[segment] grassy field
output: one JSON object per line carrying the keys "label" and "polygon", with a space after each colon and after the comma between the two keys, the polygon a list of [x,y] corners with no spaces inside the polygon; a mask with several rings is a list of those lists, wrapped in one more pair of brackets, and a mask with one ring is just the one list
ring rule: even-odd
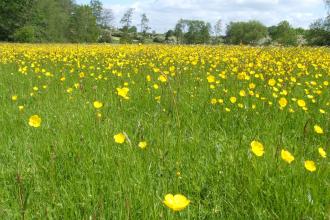
{"label": "grassy field", "polygon": [[[259,48],[240,46],[180,46],[36,45],[0,44],[0,219],[330,219],[329,162],[326,154],[330,145],[330,50],[326,48]],[[164,203],[165,195],[170,194],[183,194],[191,202],[180,211],[174,211]]]}

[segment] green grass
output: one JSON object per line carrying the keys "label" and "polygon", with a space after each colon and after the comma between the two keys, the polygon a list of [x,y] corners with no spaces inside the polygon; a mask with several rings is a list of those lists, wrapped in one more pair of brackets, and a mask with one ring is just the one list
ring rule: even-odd
{"label": "green grass", "polygon": [[[295,113],[279,109],[275,98],[266,83],[256,79],[258,92],[274,103],[271,107],[264,101],[248,97],[244,98],[238,96],[239,88],[248,88],[246,82],[239,82],[235,75],[229,75],[228,80],[222,80],[216,90],[210,90],[206,77],[214,58],[209,60],[208,54],[237,57],[235,50],[251,53],[240,58],[241,64],[222,61],[213,70],[215,76],[223,70],[230,72],[236,65],[246,69],[246,64],[254,61],[258,49],[244,48],[165,47],[161,46],[142,47],[134,46],[106,48],[91,46],[82,47],[80,52],[76,52],[76,46],[65,45],[63,50],[55,46],[43,46],[39,52],[36,46],[16,45],[19,49],[14,49],[14,57],[5,63],[4,54],[0,59],[0,125],[0,219],[328,219],[330,207],[329,192],[329,167],[328,158],[322,159],[317,152],[318,146],[329,147],[330,133],[329,106],[325,106],[330,97],[328,87],[324,88],[323,94],[317,97],[317,104],[309,103],[309,111],[305,112],[295,106]],[[297,53],[289,49],[280,49],[276,55],[291,61],[297,56],[301,62],[323,64],[329,57],[329,50],[317,51],[310,48],[305,50],[308,56],[314,53],[318,56],[323,55],[319,62],[316,57],[305,57],[304,48]],[[185,210],[175,213],[168,209],[162,202],[167,193],[182,193],[192,202]],[[157,80],[157,75],[149,65],[151,63],[164,70],[173,65],[177,68],[175,77],[169,77],[169,82],[163,84]],[[250,143],[254,140],[260,140],[265,146],[265,156],[258,158],[250,150]],[[130,100],[124,100],[115,93],[117,87],[123,86],[124,82],[128,82]],[[287,148],[296,158],[290,166],[280,158],[281,148]],[[305,98],[303,88],[304,84],[300,87],[286,87],[290,97]],[[47,77],[42,73],[37,74],[29,67],[33,60],[55,76]],[[29,116],[37,114],[42,118],[41,128],[33,128],[28,125]],[[195,66],[186,63],[185,58],[194,53],[199,53],[199,60],[204,59],[206,64],[199,63]],[[125,131],[131,143],[115,144],[113,135]],[[316,172],[311,173],[304,168],[304,160],[315,160],[317,167]],[[247,108],[242,110],[227,100],[234,94]],[[329,80],[329,67],[325,66],[316,71],[324,75],[316,81]],[[300,82],[315,80],[316,72],[296,78]],[[325,135],[316,135],[313,130],[313,124],[320,124],[325,131]],[[209,104],[212,97],[225,99],[225,106]],[[92,103],[96,100],[103,102],[105,106],[99,110],[94,109]],[[79,81],[81,86],[70,94],[65,91]],[[27,76],[18,72],[19,67],[29,66]],[[143,150],[136,146],[144,139],[149,145]],[[266,55],[274,55],[274,48],[261,52]],[[30,96],[33,86],[39,86],[39,91]],[[86,73],[85,79],[79,79],[78,74],[82,71]],[[10,45],[0,45],[3,51],[9,51]],[[53,52],[69,58],[64,62]],[[329,112],[324,115],[318,113],[320,107]],[[108,80],[94,80],[100,74]],[[18,100],[14,103],[10,97],[18,94]],[[122,77],[115,76],[114,70],[122,72]],[[115,64],[111,70],[106,68],[109,62]],[[152,75],[152,82],[145,81],[148,74]],[[18,111],[18,105],[25,105],[24,111]],[[81,62],[80,69],[75,60],[76,55]],[[152,89],[155,82],[160,86],[159,90]],[[161,96],[161,103],[155,101],[155,96]],[[231,112],[224,111],[224,106],[231,107]],[[129,61],[123,67],[117,63]],[[60,82],[61,76],[66,76],[66,81]],[[164,64],[165,57],[173,60]],[[222,88],[226,88],[230,91],[225,95]],[[97,112],[103,113],[101,118],[96,117]],[[119,58],[123,52],[127,54],[125,58]],[[286,68],[295,66],[285,62]],[[261,58],[267,66],[267,57]],[[298,72],[292,69],[292,74],[298,76]],[[250,107],[255,102],[256,110]],[[22,56],[30,53],[31,57]]]}

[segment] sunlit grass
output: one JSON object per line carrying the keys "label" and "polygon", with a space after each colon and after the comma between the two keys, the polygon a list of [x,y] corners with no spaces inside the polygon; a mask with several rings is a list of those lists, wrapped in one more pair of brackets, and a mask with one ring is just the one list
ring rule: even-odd
{"label": "sunlit grass", "polygon": [[[0,219],[48,219],[296,219],[329,219],[329,165],[327,155],[329,145],[330,79],[330,50],[325,48],[276,48],[185,46],[19,45],[1,44],[0,49],[0,125]],[[172,201],[168,194],[181,194],[185,196]]]}

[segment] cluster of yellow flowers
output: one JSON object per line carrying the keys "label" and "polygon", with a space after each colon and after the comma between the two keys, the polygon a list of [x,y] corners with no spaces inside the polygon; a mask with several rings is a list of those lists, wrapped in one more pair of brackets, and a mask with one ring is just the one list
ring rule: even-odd
{"label": "cluster of yellow flowers", "polygon": [[[87,45],[83,46],[71,45],[18,45],[0,44],[0,64],[15,64],[19,77],[32,80],[27,95],[16,93],[10,94],[9,99],[16,104],[20,112],[24,112],[30,106],[24,106],[19,99],[37,98],[39,94],[48,91],[51,86],[56,85],[57,92],[62,92],[70,100],[74,100],[77,94],[85,94],[89,91],[96,91],[102,86],[104,90],[104,97],[113,95],[120,105],[137,102],[144,96],[151,97],[152,103],[158,105],[166,101],[176,108],[179,97],[183,93],[187,96],[184,102],[202,102],[212,110],[228,115],[251,113],[258,117],[259,112],[274,112],[279,115],[301,116],[313,120],[314,135],[321,138],[328,135],[327,130],[329,125],[326,121],[330,110],[329,90],[330,70],[330,51],[325,48],[287,48],[232,46],[215,47],[209,46],[166,46],[162,45],[144,46],[107,46]],[[175,195],[167,194],[163,203],[174,211],[179,211],[187,207],[190,202],[185,196],[179,194]],[[100,122],[106,114],[103,110],[109,106],[108,102],[102,97],[93,94],[93,98],[89,98],[85,103],[92,105]],[[261,157],[265,154],[264,144],[255,140],[251,142],[251,150],[256,156]],[[113,135],[114,143],[133,145],[125,131]],[[281,158],[290,165],[295,159],[294,155],[287,149],[283,148],[280,153]],[[32,127],[37,128],[41,126],[42,122],[41,116],[34,114],[28,120],[28,124]],[[304,164],[307,170],[313,172],[317,169],[315,161],[305,159]],[[147,140],[141,138],[135,143],[141,149],[149,148]],[[326,147],[321,147],[317,149],[322,158],[326,158]]]}
{"label": "cluster of yellow flowers", "polygon": [[[250,145],[251,146],[251,150],[256,156],[261,157],[265,154],[264,146],[261,142],[257,141],[252,141]],[[295,159],[294,157],[288,150],[282,149],[280,154],[282,159],[289,164],[291,164]],[[316,171],[316,166],[314,161],[309,160],[305,160],[304,164],[305,168],[309,171],[312,172]],[[322,158],[326,158],[327,156],[326,152],[325,152],[324,148],[321,147],[319,148],[318,149],[319,154]]]}

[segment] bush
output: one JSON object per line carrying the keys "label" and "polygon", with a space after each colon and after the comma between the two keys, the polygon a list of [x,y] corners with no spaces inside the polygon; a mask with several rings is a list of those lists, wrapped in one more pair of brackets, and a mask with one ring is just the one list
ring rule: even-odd
{"label": "bush", "polygon": [[13,35],[13,39],[18,42],[24,43],[28,43],[35,42],[36,40],[36,27],[29,25],[28,26],[24,26],[16,30]]}

